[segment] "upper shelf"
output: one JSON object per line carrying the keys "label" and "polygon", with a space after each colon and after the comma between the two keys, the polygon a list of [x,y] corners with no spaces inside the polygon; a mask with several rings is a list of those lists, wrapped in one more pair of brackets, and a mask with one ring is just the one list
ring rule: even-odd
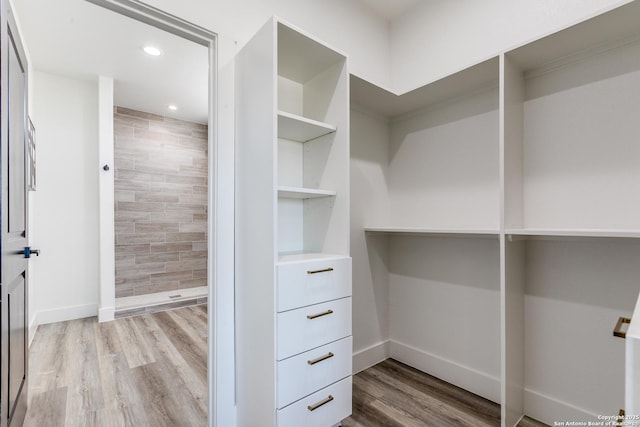
{"label": "upper shelf", "polygon": [[372,232],[390,234],[405,234],[428,235],[438,237],[462,237],[491,238],[499,238],[499,231],[496,229],[469,229],[447,228],[436,228],[414,227],[366,227],[363,229],[367,232]]}
{"label": "upper shelf", "polygon": [[278,137],[300,142],[306,142],[334,132],[338,129],[331,125],[286,112],[278,111]]}
{"label": "upper shelf", "polygon": [[405,115],[410,112],[429,107],[449,99],[455,98],[482,88],[497,85],[499,74],[499,57],[494,57],[458,72],[403,94],[397,94],[353,75],[350,79],[350,96],[352,104],[364,106],[369,110],[385,117],[392,118]]}
{"label": "upper shelf", "polygon": [[337,196],[337,191],[315,189],[292,187],[283,186],[278,186],[278,198],[301,199],[307,199]]}
{"label": "upper shelf", "polygon": [[523,229],[506,229],[504,234],[518,236],[537,236],[560,237],[580,237],[603,238],[640,238],[640,231],[634,230],[600,229],[548,229],[527,228]]}

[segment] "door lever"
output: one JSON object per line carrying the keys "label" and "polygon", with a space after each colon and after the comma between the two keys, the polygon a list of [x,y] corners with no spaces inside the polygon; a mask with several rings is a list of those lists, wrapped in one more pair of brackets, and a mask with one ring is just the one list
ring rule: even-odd
{"label": "door lever", "polygon": [[31,249],[31,247],[27,247],[29,246],[25,247],[23,251],[18,252],[19,254],[23,254],[24,256],[24,258],[30,258],[32,254],[38,256],[40,255],[40,250],[38,249]]}

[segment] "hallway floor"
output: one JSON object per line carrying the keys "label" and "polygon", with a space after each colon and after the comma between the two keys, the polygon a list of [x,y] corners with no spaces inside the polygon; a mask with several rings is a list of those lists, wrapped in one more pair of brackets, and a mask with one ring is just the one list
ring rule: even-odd
{"label": "hallway floor", "polygon": [[113,427],[206,426],[207,417],[207,306],[201,305],[133,317],[118,319],[112,322],[98,323],[96,317],[39,326],[30,349],[29,409],[23,427],[62,426]]}

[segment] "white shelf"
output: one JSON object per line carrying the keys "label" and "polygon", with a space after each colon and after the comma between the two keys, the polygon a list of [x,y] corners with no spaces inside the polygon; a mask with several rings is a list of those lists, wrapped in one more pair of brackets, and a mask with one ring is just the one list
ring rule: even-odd
{"label": "white shelf", "polygon": [[309,199],[316,198],[329,197],[336,196],[337,192],[336,191],[315,189],[292,187],[278,186],[278,198],[301,199]]}
{"label": "white shelf", "polygon": [[524,236],[539,236],[562,237],[582,237],[605,238],[640,238],[640,231],[636,230],[595,229],[548,229],[528,228],[526,229],[509,229],[505,230],[505,234],[509,235]]}
{"label": "white shelf", "polygon": [[422,110],[439,103],[479,90],[484,87],[489,87],[498,83],[497,79],[499,72],[499,57],[495,57],[405,93],[397,93],[376,85],[352,74],[350,80],[350,97],[353,104],[362,106],[369,110],[388,118],[395,118],[418,110]]}
{"label": "white shelf", "polygon": [[444,237],[478,237],[485,238],[487,237],[496,238],[500,235],[498,229],[467,229],[445,228],[404,227],[365,227],[363,231],[370,232],[392,234],[407,234],[428,235]]}
{"label": "white shelf", "polygon": [[286,112],[278,111],[278,137],[300,142],[306,142],[334,132],[338,129],[334,126],[324,123]]}

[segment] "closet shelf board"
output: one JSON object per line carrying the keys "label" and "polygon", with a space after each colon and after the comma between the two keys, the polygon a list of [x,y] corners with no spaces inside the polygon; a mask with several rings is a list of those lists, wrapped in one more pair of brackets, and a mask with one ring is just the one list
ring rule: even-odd
{"label": "closet shelf board", "polygon": [[640,238],[640,230],[603,229],[550,229],[527,228],[523,229],[509,229],[505,230],[505,234],[509,235],[526,236],[576,237],[612,238]]}
{"label": "closet shelf board", "polygon": [[407,235],[411,234],[420,235],[428,235],[436,237],[465,237],[488,238],[499,238],[499,231],[496,229],[471,229],[449,228],[434,228],[412,227],[365,227],[363,231],[368,232],[391,234],[402,234]]}
{"label": "closet shelf board", "polygon": [[279,110],[278,115],[278,137],[304,143],[332,133],[336,131],[336,127],[328,124],[285,112]]}
{"label": "closet shelf board", "polygon": [[453,99],[488,87],[497,86],[497,78],[499,71],[499,57],[494,57],[480,63],[407,92],[399,94],[386,89],[352,74],[350,78],[350,96],[352,104],[362,106],[368,110],[384,117],[394,119],[415,111],[424,109],[445,101]]}
{"label": "closet shelf board", "polygon": [[279,186],[278,189],[278,198],[301,199],[309,199],[316,198],[329,197],[336,196],[337,192],[336,191],[316,189],[303,188],[291,187]]}

